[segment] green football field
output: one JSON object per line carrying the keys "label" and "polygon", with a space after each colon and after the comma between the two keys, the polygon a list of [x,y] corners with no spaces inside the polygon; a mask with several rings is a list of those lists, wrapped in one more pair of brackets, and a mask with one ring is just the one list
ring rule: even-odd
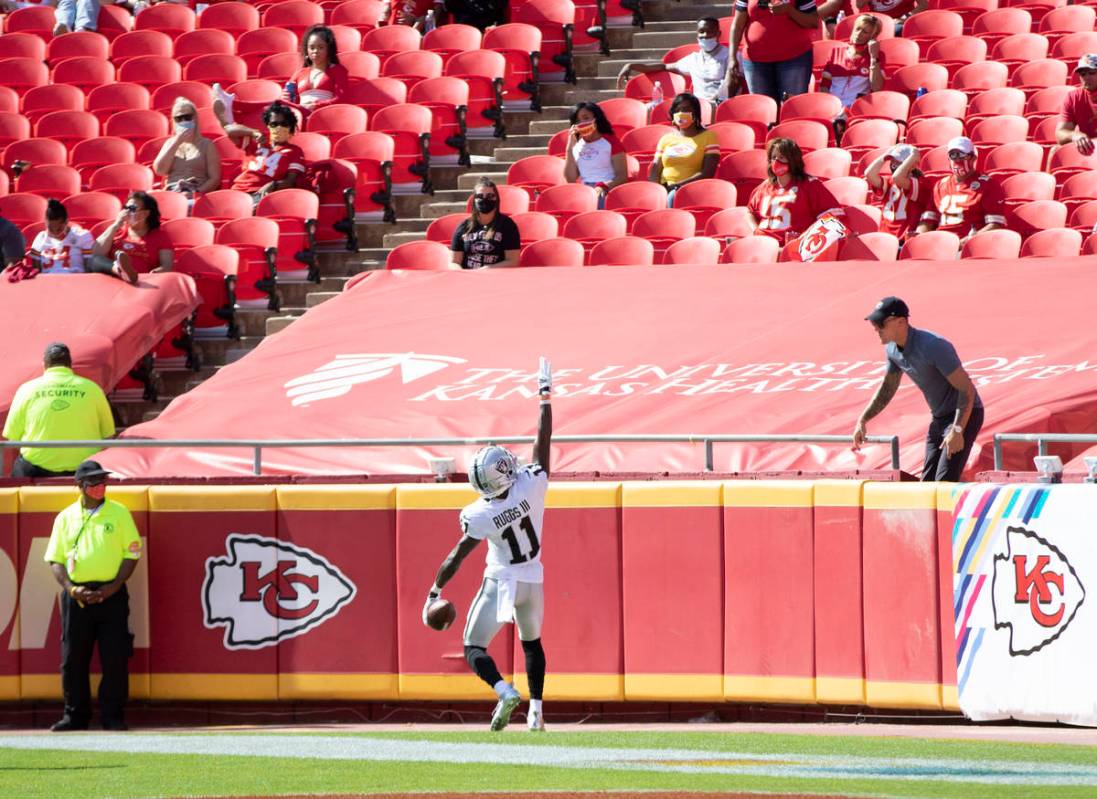
{"label": "green football field", "polygon": [[301,732],[159,732],[47,734],[39,733],[0,734],[0,797],[17,799],[256,796],[397,793],[491,792],[513,797],[525,792],[617,791],[623,796],[642,792],[750,792],[885,797],[1060,798],[1097,796],[1097,746],[973,742],[957,740],[699,732],[551,732],[532,736],[520,727],[501,734],[470,732],[355,734]]}

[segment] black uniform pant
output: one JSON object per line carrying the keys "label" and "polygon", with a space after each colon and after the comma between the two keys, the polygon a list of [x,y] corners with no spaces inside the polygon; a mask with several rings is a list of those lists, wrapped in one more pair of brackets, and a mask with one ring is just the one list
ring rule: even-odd
{"label": "black uniform pant", "polygon": [[42,477],[50,477],[69,476],[74,475],[75,471],[55,472],[44,469],[28,461],[19,454],[13,463],[12,470],[12,477],[21,477],[25,478]]}
{"label": "black uniform pant", "polygon": [[[78,723],[87,724],[91,715],[90,668],[94,646],[98,643],[102,677],[98,694],[101,720],[106,721],[123,721],[124,706],[128,698],[128,660],[132,652],[132,639],[129,632],[129,612],[128,593],[124,585],[119,591],[101,603],[82,605],[65,591],[61,596],[62,650],[61,674],[66,716]],[[87,587],[98,587],[93,583]]]}
{"label": "black uniform pant", "polygon": [[984,419],[984,410],[981,406],[972,409],[963,433],[964,446],[962,450],[949,457],[945,455],[942,444],[945,432],[953,422],[954,416],[943,418],[933,417],[927,433],[925,462],[922,477],[922,481],[937,481],[958,482],[965,466],[974,442],[982,426]]}

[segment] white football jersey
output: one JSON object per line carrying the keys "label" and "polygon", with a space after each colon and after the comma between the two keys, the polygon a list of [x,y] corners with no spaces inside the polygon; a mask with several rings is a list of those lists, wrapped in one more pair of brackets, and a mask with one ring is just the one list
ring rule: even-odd
{"label": "white football jersey", "polygon": [[62,239],[53,238],[45,229],[39,232],[32,245],[31,250],[40,260],[43,274],[66,274],[81,273],[85,271],[84,260],[91,255],[95,242],[89,232],[73,224]]}
{"label": "white football jersey", "polygon": [[522,582],[543,583],[543,569],[540,556],[542,527],[549,476],[539,465],[533,464],[517,470],[514,483],[504,498],[479,499],[465,507],[460,513],[460,523],[464,534],[474,539],[486,539],[488,543],[485,576],[515,579]]}

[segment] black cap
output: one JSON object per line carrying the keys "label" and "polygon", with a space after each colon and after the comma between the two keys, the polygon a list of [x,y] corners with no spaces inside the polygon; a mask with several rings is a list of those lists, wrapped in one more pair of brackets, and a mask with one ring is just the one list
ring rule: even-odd
{"label": "black cap", "polygon": [[873,310],[865,319],[876,324],[880,324],[888,318],[893,316],[900,317],[909,317],[909,309],[906,303],[902,300],[893,296],[889,296],[883,298],[878,302]]}
{"label": "black cap", "polygon": [[109,471],[102,468],[98,462],[91,460],[86,460],[79,465],[75,472],[75,478],[77,482],[98,477],[106,477],[110,475]]}

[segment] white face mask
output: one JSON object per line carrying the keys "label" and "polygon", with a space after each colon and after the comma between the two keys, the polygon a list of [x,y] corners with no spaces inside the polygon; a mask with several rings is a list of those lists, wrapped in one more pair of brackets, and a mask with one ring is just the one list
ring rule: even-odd
{"label": "white face mask", "polygon": [[179,122],[174,122],[176,130],[180,132],[192,130],[196,129],[196,123],[194,120]]}
{"label": "white face mask", "polygon": [[705,38],[698,35],[698,41],[700,48],[706,52],[712,52],[719,47],[719,38]]}

